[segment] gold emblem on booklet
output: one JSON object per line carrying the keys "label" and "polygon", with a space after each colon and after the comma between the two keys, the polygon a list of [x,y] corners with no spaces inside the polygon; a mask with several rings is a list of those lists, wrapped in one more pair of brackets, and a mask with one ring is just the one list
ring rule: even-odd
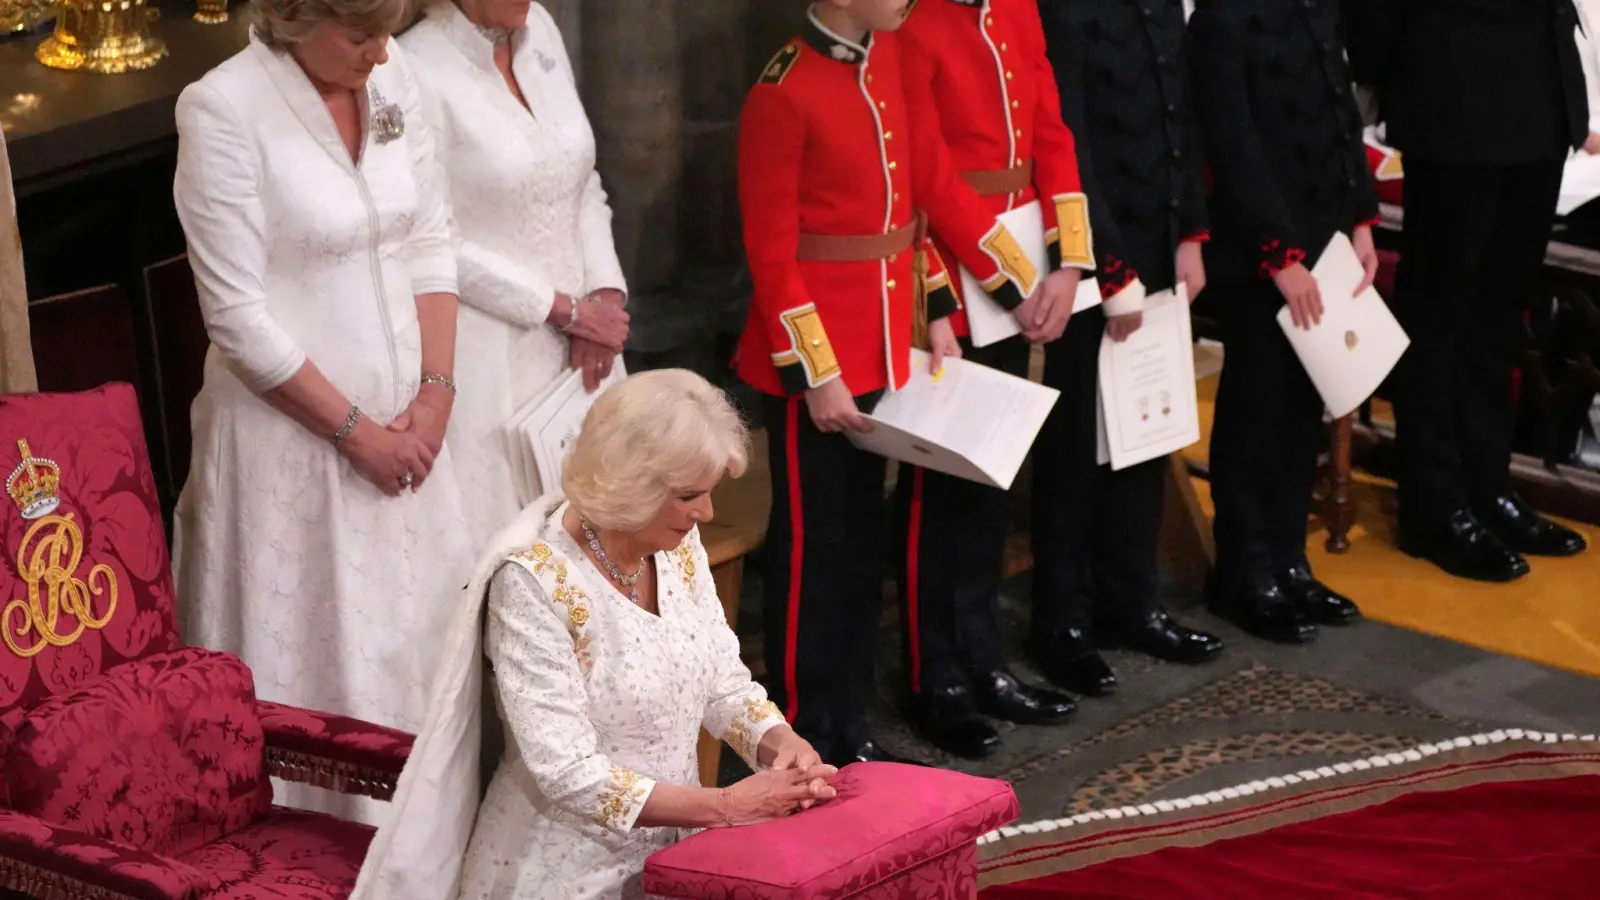
{"label": "gold emblem on booklet", "polygon": [[1354,330],[1346,331],[1344,338],[1345,345],[1348,351],[1354,351],[1359,343],[1359,337]]}

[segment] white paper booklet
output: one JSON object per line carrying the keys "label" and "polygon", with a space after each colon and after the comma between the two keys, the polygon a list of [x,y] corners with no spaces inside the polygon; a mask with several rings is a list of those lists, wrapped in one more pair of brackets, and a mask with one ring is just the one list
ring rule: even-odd
{"label": "white paper booklet", "polygon": [[1155,293],[1147,299],[1141,328],[1120,344],[1103,336],[1098,358],[1098,425],[1100,436],[1099,462],[1119,470],[1184,449],[1200,439],[1194,352],[1186,287],[1179,285],[1177,289]]}
{"label": "white paper booklet", "polygon": [[1347,236],[1337,232],[1313,269],[1322,298],[1323,315],[1319,323],[1307,330],[1296,327],[1286,304],[1276,317],[1333,419],[1352,413],[1369,398],[1397,363],[1409,345],[1409,339],[1376,289],[1369,287],[1358,297],[1352,295],[1364,277],[1364,270]]}
{"label": "white paper booklet", "polygon": [[510,445],[514,477],[518,483],[519,503],[524,506],[559,485],[566,459],[590,408],[600,393],[625,377],[624,367],[618,358],[611,373],[593,395],[585,391],[581,371],[567,371],[543,393],[525,404],[515,412],[508,423],[506,437]]}
{"label": "white paper booklet", "polygon": [[[960,267],[962,295],[972,343],[981,348],[1020,333],[1021,328],[1014,315],[986,293],[979,282],[965,267]],[[1018,241],[1024,253],[1040,277],[1049,272],[1049,259],[1044,237],[1042,209],[1037,200],[1004,213],[997,218]],[[1100,304],[1101,299],[1096,280],[1086,272],[1077,291],[1074,314]]]}
{"label": "white paper booklet", "polygon": [[886,395],[869,417],[875,427],[871,433],[849,433],[850,440],[859,448],[891,458],[998,488],[1008,490],[1060,392],[985,366],[960,359],[947,359],[937,379],[930,374],[931,355],[919,350],[912,350],[912,375],[903,389]]}

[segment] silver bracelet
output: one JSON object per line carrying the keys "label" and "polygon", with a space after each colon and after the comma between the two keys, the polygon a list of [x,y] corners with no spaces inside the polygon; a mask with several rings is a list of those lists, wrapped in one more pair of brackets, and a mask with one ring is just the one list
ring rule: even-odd
{"label": "silver bracelet", "polygon": [[336,447],[348,438],[364,415],[358,406],[352,406],[343,425],[333,436],[331,441]]}
{"label": "silver bracelet", "polygon": [[453,395],[457,395],[457,387],[453,380],[448,376],[436,373],[429,373],[421,376],[419,383],[419,388],[424,385],[433,384],[437,384],[443,386]]}

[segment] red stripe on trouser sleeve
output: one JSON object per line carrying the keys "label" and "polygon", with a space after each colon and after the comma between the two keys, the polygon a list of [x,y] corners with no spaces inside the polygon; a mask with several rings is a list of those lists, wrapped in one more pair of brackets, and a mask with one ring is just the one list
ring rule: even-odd
{"label": "red stripe on trouser sleeve", "polygon": [[799,416],[802,402],[801,397],[796,396],[789,399],[786,420],[786,461],[790,523],[790,566],[785,631],[784,682],[787,708],[784,715],[791,724],[795,719],[798,709],[796,674],[796,656],[802,581],[802,570],[804,550],[804,533],[799,458]]}
{"label": "red stripe on trouser sleeve", "polygon": [[909,635],[909,669],[911,690],[915,693],[920,693],[921,654],[919,624],[919,590],[920,536],[923,500],[923,482],[924,470],[919,467],[913,469],[913,484],[907,532],[906,563],[906,588],[907,628]]}

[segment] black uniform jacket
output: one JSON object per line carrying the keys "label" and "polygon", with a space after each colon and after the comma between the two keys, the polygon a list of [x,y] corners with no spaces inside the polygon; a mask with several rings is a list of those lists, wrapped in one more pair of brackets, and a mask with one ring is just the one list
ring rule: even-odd
{"label": "black uniform jacket", "polygon": [[1206,255],[1208,274],[1217,277],[1272,274],[1296,261],[1311,266],[1334,233],[1377,220],[1377,199],[1362,140],[1362,127],[1342,44],[1339,11],[1333,0],[1200,0],[1190,21],[1192,90],[1213,182],[1210,209],[1211,240]]}
{"label": "black uniform jacket", "polygon": [[1186,70],[1188,46],[1182,0],[1041,0],[1040,6],[1050,59],[1056,75],[1065,120],[1077,139],[1078,159],[1102,264],[1124,263],[1134,268],[1149,291],[1163,290],[1174,285],[1174,252],[1182,239],[1204,239],[1207,232],[1204,175]]}
{"label": "black uniform jacket", "polygon": [[1588,113],[1584,78],[1574,36],[1577,18],[1572,0],[1346,0],[1351,61],[1359,81],[1377,88],[1387,141],[1410,157],[1431,162],[1476,165],[1511,165],[1558,160],[1586,138]]}

